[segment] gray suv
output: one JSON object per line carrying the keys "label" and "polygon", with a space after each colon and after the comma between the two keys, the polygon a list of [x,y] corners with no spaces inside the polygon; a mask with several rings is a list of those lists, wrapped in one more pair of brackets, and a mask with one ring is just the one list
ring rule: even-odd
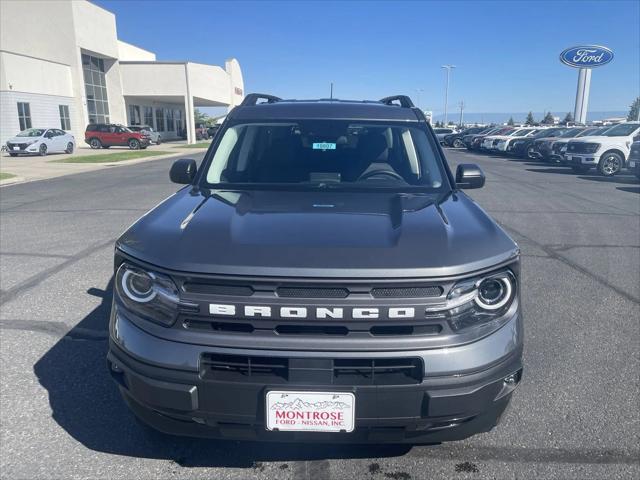
{"label": "gray suv", "polygon": [[193,159],[177,160],[171,168],[170,179],[185,186],[136,222],[117,240],[108,360],[108,367],[125,401],[141,420],[163,432],[189,436],[276,441],[379,443],[428,443],[459,440],[495,427],[522,377],[523,320],[520,303],[520,266],[518,245],[462,190],[482,187],[486,178],[476,165],[458,165],[454,176],[423,113],[405,96],[388,97],[378,101],[294,101],[253,93],[230,112],[199,167]]}

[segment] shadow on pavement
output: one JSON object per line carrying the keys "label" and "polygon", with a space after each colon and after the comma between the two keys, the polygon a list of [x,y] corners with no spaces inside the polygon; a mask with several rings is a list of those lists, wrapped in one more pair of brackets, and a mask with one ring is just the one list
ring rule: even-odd
{"label": "shadow on pavement", "polygon": [[640,194],[640,186],[635,186],[637,187],[615,187],[618,188],[616,189],[621,191],[633,193]]}
{"label": "shadow on pavement", "polygon": [[180,465],[188,467],[196,466],[254,468],[264,461],[301,461],[348,458],[371,458],[401,456],[410,450],[409,446],[368,446],[296,444],[276,444],[194,439],[165,435],[140,424],[125,405],[106,368],[106,356],[108,345],[108,322],[112,297],[112,280],[104,290],[93,288],[88,290],[87,294],[102,298],[101,304],[90,313],[40,358],[33,369],[41,385],[47,390],[53,418],[68,434],[91,450],[112,454],[136,457],[171,460]]}
{"label": "shadow on pavement", "polygon": [[581,175],[577,178],[584,179],[598,182],[609,183],[613,183],[629,185],[638,185],[638,179],[634,176],[623,174],[619,174],[612,177],[605,177],[598,174],[594,172],[594,175]]}

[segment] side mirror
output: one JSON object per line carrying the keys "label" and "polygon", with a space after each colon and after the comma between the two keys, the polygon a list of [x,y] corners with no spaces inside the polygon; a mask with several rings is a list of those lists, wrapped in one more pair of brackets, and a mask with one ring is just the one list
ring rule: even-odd
{"label": "side mirror", "polygon": [[472,164],[461,164],[457,166],[456,175],[456,183],[458,188],[465,189],[472,189],[484,187],[485,179],[484,174],[478,165]]}
{"label": "side mirror", "polygon": [[170,178],[172,182],[179,184],[191,184],[195,177],[197,170],[197,165],[194,159],[180,159],[174,162],[170,170]]}

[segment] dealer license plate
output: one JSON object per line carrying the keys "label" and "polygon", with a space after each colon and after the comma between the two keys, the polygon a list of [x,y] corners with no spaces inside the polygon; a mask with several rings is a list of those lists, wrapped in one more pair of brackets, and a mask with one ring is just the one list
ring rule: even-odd
{"label": "dealer license plate", "polygon": [[269,391],[266,395],[266,430],[290,431],[349,432],[354,431],[355,407],[355,397],[354,393],[334,392]]}
{"label": "dealer license plate", "polygon": [[16,146],[15,147],[14,145],[13,150],[20,150],[20,147]]}

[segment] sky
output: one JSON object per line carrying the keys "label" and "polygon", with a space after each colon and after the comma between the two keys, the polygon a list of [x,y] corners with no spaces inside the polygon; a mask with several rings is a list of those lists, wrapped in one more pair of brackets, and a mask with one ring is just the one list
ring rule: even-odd
{"label": "sky", "polygon": [[99,5],[116,14],[119,39],[156,52],[158,60],[183,60],[220,65],[228,58],[236,57],[242,68],[246,92],[270,93],[287,98],[327,98],[333,81],[335,97],[346,99],[375,99],[394,94],[409,94],[421,108],[441,115],[444,109],[445,72],[440,65],[453,64],[449,92],[449,112],[457,111],[459,102],[464,100],[466,113],[550,111],[562,117],[574,107],[578,70],[559,63],[559,53],[567,47],[586,44],[607,46],[614,51],[614,62],[593,70],[589,111],[627,111],[634,98],[640,95],[640,0],[560,1],[359,1],[340,2],[310,1],[157,1],[93,0]]}

